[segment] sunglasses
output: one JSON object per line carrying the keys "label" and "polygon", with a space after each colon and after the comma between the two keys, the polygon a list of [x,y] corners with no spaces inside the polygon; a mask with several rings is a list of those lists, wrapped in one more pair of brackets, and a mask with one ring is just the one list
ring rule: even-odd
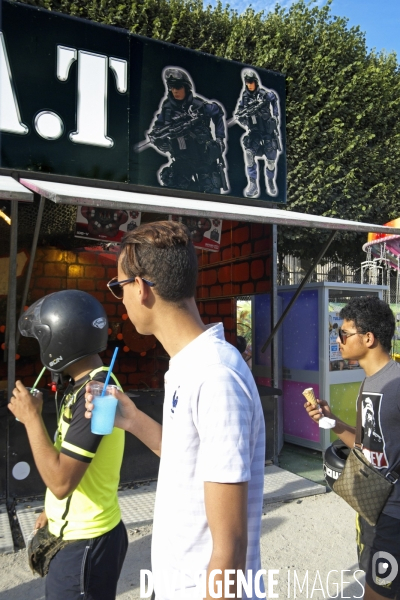
{"label": "sunglasses", "polygon": [[349,333],[342,331],[342,328],[339,328],[338,331],[338,335],[342,344],[345,345],[347,338],[355,335],[359,333],[360,332],[355,332]]}
{"label": "sunglasses", "polygon": [[[123,299],[123,286],[128,283],[135,281],[136,277],[134,277],[124,280],[118,282],[117,277],[113,277],[107,284],[108,289],[114,296],[116,298],[120,300]],[[152,288],[156,284],[146,279],[141,277],[144,282]]]}

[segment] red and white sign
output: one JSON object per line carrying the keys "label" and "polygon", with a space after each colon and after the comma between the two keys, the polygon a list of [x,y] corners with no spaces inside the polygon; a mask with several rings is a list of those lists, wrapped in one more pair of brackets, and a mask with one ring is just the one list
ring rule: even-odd
{"label": "red and white sign", "polygon": [[168,219],[181,222],[188,227],[191,234],[194,245],[197,248],[215,252],[220,249],[222,225],[222,220],[214,218],[191,216],[182,216],[170,215]]}
{"label": "red and white sign", "polygon": [[141,213],[137,211],[113,209],[100,207],[78,206],[76,222],[75,237],[110,242],[120,242],[125,234],[140,225]]}

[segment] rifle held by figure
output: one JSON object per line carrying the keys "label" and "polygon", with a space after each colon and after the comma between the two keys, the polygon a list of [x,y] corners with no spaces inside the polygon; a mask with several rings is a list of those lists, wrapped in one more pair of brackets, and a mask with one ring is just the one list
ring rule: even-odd
{"label": "rifle held by figure", "polygon": [[198,111],[192,111],[190,112],[180,114],[172,118],[171,122],[160,127],[154,127],[148,134],[148,139],[142,141],[135,145],[134,150],[139,153],[149,145],[152,144],[156,145],[156,142],[160,140],[170,140],[182,137],[191,129],[193,125],[197,123],[202,117]]}
{"label": "rifle held by figure", "polygon": [[265,99],[266,100],[259,100],[255,99],[250,101],[247,105],[241,109],[237,110],[234,116],[227,123],[228,128],[233,125],[241,119],[247,119],[258,116],[258,115],[262,108],[268,104],[269,100]]}

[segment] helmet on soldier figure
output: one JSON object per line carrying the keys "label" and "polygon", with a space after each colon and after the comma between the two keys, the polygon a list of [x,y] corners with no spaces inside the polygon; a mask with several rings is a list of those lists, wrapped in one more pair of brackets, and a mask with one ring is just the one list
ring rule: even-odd
{"label": "helmet on soldier figure", "polygon": [[165,81],[169,90],[172,88],[179,88],[183,86],[188,90],[192,90],[192,83],[186,72],[178,68],[170,67],[165,70],[164,75]]}
{"label": "helmet on soldier figure", "polygon": [[259,80],[258,75],[255,71],[250,69],[247,69],[243,72],[243,76],[245,83],[252,82],[256,83],[256,85],[259,85]]}

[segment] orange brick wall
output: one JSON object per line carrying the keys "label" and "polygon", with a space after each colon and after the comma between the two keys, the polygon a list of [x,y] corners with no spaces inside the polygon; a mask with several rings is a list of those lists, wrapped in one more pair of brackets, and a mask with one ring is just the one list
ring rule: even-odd
{"label": "orange brick wall", "polygon": [[[78,289],[90,293],[102,303],[108,316],[110,327],[109,345],[103,356],[104,364],[109,364],[116,343],[120,347],[114,371],[125,389],[163,386],[163,373],[168,369],[168,357],[159,342],[142,357],[139,352],[122,350],[127,348],[121,336],[121,331],[125,309],[121,301],[114,299],[106,287],[106,283],[117,274],[115,254],[66,251],[50,247],[41,247],[37,250],[27,302],[28,306],[49,293],[65,289]],[[223,226],[220,251],[215,253],[199,251],[199,272],[197,296],[200,313],[205,323],[223,322],[227,339],[235,345],[236,339],[236,296],[264,293],[270,290],[271,233],[270,226],[259,224],[246,224],[235,222],[224,222]],[[27,386],[32,385],[42,367],[36,342],[22,337],[19,349],[20,356],[16,364],[16,374]],[[7,363],[0,361],[0,379],[7,379]],[[6,318],[5,314],[0,314],[0,341],[4,342],[4,334],[1,330]],[[22,295],[24,277],[19,277],[17,286],[18,298]],[[47,373],[41,382],[40,388],[51,382]],[[154,375],[158,376],[159,382],[154,381]]]}
{"label": "orange brick wall", "polygon": [[236,222],[224,221],[223,225],[220,251],[212,253],[204,251],[199,252],[199,273],[197,295],[200,313],[205,323],[223,321],[227,341],[236,344],[236,297],[269,292],[271,287],[271,265],[272,245],[271,226],[263,224],[247,224]]}
{"label": "orange brick wall", "polygon": [[[105,308],[109,320],[110,332],[108,349],[101,354],[105,364],[109,364],[116,344],[120,346],[114,371],[125,390],[150,387],[163,387],[163,375],[168,367],[168,360],[164,358],[166,353],[159,343],[155,342],[155,348],[147,351],[145,356],[141,356],[138,352],[124,351],[125,344],[123,340],[118,339],[123,323],[122,315],[126,312],[122,302],[114,299],[106,287],[106,283],[117,274],[115,254],[106,259],[104,255],[87,252],[66,251],[48,247],[42,247],[37,249],[27,302],[28,306],[44,296],[53,292],[66,289],[77,289],[85,291],[97,298]],[[18,350],[19,356],[16,365],[16,377],[20,379],[28,386],[32,385],[42,367],[39,354],[39,347],[35,340],[21,338]],[[7,379],[7,363],[0,362],[0,379]],[[45,387],[51,380],[49,373],[45,373],[39,387]],[[18,279],[18,297],[22,296],[23,276]],[[5,324],[6,314],[0,314],[0,327]],[[154,374],[159,378],[158,385],[154,380]],[[0,329],[1,341],[5,341]]]}

